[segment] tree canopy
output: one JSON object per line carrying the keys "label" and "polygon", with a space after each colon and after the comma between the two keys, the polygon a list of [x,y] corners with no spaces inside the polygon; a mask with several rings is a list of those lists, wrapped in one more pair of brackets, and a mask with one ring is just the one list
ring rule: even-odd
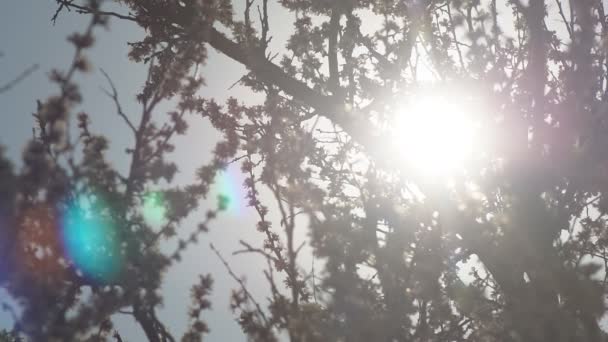
{"label": "tree canopy", "polygon": [[[607,341],[600,322],[606,311],[608,268],[608,197],[608,22],[602,0],[339,0],[98,0],[78,1],[58,0],[53,22],[69,14],[90,16],[90,25],[69,37],[76,51],[66,70],[50,73],[57,94],[38,102],[33,137],[26,145],[20,170],[0,154],[0,285],[23,307],[14,330],[36,341],[103,340],[113,337],[111,315],[128,308],[150,342],[179,340],[155,313],[164,296],[159,290],[167,270],[178,262],[187,248],[207,248],[204,235],[230,199],[219,196],[216,208],[201,207],[218,172],[237,163],[245,176],[246,201],[259,216],[255,228],[265,239],[261,247],[242,241],[243,251],[267,261],[268,298],[255,298],[218,251],[211,245],[236,283],[230,304],[244,333],[253,341]],[[124,113],[113,80],[107,92],[134,138],[127,175],[114,168],[107,152],[112,136],[89,128],[94,115],[73,110],[83,99],[73,76],[88,71],[101,56],[87,54],[101,28],[119,19],[141,27],[146,35],[130,45],[129,60],[148,66],[147,78],[136,96],[141,113]],[[200,167],[192,184],[177,186],[172,181],[179,167],[171,161],[175,136],[187,134],[193,120],[204,120],[222,134],[211,162]],[[206,63],[210,48],[247,69],[238,83],[264,100],[252,105],[233,97],[221,104],[200,92],[206,76],[198,68]],[[214,277],[201,264],[200,281],[191,288],[190,328],[181,341],[199,341],[212,328],[205,323]],[[180,234],[181,225],[189,214],[206,209],[206,218],[190,236]],[[295,237],[304,230],[317,270],[302,263],[304,250]],[[464,145],[458,142],[464,119],[473,122],[475,139]],[[169,254],[158,245],[165,239],[178,239],[177,250]],[[408,116],[433,117],[421,131],[414,120],[399,121]],[[272,40],[290,30],[284,45]],[[156,113],[168,102],[175,108],[166,113]],[[273,221],[268,213],[276,211],[281,219]]]}

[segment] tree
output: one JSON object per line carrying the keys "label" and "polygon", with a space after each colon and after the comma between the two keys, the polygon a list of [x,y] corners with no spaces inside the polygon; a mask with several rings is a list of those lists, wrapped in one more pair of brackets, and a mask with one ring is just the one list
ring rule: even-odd
{"label": "tree", "polygon": [[[245,251],[267,259],[270,305],[262,307],[241,281],[230,302],[246,335],[253,341],[276,341],[282,333],[294,341],[606,341],[598,321],[605,314],[607,229],[606,102],[608,98],[606,34],[607,22],[602,1],[550,1],[400,0],[281,0],[275,14],[267,0],[187,0],[177,1],[121,0],[117,12],[105,10],[98,1],[80,2],[57,0],[56,20],[66,8],[93,17],[85,33],[71,36],[77,52],[68,72],[51,74],[60,94],[38,104],[36,136],[25,149],[23,170],[16,173],[5,159],[0,165],[2,257],[9,272],[0,272],[0,282],[25,304],[18,328],[35,340],[102,339],[111,328],[108,316],[128,306],[150,341],[174,341],[168,328],[155,315],[163,273],[199,238],[197,234],[179,242],[179,250],[167,256],[157,247],[160,239],[173,237],[181,222],[207,193],[216,173],[230,163],[241,163],[249,203],[259,215],[258,230],[266,239],[262,248],[242,242]],[[88,68],[84,54],[93,41],[93,29],[112,20],[126,20],[145,29],[145,38],[131,45],[130,59],[149,65],[149,76],[137,98],[143,108],[137,124],[122,112],[115,86],[109,81],[118,112],[135,136],[129,174],[122,175],[105,160],[106,139],[89,131],[89,115],[78,113],[79,145],[69,139],[66,129],[70,111],[81,98],[71,76]],[[399,104],[425,87],[433,94],[455,93],[468,103],[483,103],[480,126],[491,138],[463,168],[451,173],[449,182],[432,181],[412,163],[403,162],[385,140],[402,108]],[[160,178],[170,182],[177,168],[165,158],[172,150],[171,137],[186,133],[188,113],[205,118],[224,135],[211,164],[200,168],[196,184],[151,192]],[[205,62],[209,46],[248,69],[239,82],[265,98],[260,105],[246,105],[233,98],[221,105],[196,93],[204,80],[192,71]],[[197,341],[209,328],[199,316],[210,304],[206,298],[213,285],[211,276],[202,276],[192,292],[191,328],[182,340]],[[141,209],[150,198],[162,197],[168,206],[167,221],[159,231],[146,221]],[[307,228],[314,256],[323,270],[307,271],[294,235]],[[293,32],[283,50],[273,55],[273,24],[293,17]],[[160,102],[172,99],[178,103],[165,122],[155,122],[151,115]],[[199,228],[202,233],[227,204],[222,197]],[[462,264],[474,257],[471,280],[463,279]],[[418,79],[426,64],[433,83]],[[262,201],[263,190],[274,196],[274,204]],[[270,222],[269,210],[277,210],[280,222]],[[90,299],[83,303],[82,289],[90,288]],[[67,243],[56,238],[67,230]],[[93,227],[83,234],[81,226]]]}

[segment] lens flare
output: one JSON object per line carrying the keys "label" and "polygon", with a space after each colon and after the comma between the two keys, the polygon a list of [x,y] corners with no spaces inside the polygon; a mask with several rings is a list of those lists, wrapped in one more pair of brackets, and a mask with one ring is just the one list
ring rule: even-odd
{"label": "lens flare", "polygon": [[478,129],[477,123],[473,119],[474,115],[472,107],[458,101],[447,95],[435,95],[424,95],[415,97],[413,101],[404,107],[394,123],[394,141],[402,158],[422,172],[429,176],[448,175],[464,166],[479,148]]}
{"label": "lens flare", "polygon": [[117,277],[121,270],[122,260],[119,241],[111,210],[99,196],[81,196],[72,203],[63,218],[62,234],[65,251],[68,257],[87,278],[102,283],[111,281]]}
{"label": "lens flare", "polygon": [[224,197],[227,201],[226,211],[232,215],[239,216],[242,214],[244,205],[243,201],[244,197],[244,190],[242,186],[243,180],[243,176],[237,171],[231,168],[219,173],[216,183],[216,194]]}
{"label": "lens flare", "polygon": [[167,207],[164,195],[161,191],[154,191],[146,193],[143,199],[142,212],[144,219],[148,224],[153,225],[160,226],[165,222],[167,213]]}

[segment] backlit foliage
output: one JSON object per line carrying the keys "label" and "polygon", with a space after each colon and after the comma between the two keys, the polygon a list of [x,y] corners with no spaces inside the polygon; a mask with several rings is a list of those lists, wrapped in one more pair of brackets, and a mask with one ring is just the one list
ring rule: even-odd
{"label": "backlit foliage", "polygon": [[[243,331],[252,341],[277,341],[285,336],[294,341],[606,341],[599,322],[606,312],[604,298],[607,293],[608,136],[607,21],[602,1],[393,0],[138,0],[76,1],[58,0],[57,21],[70,9],[93,18],[87,30],[69,37],[77,52],[67,72],[55,71],[50,75],[59,92],[37,106],[35,138],[25,147],[22,170],[14,170],[8,160],[0,159],[0,284],[24,305],[16,330],[37,340],[102,339],[111,335],[108,316],[128,307],[150,341],[174,341],[170,329],[157,318],[154,310],[164,299],[159,290],[164,274],[186,248],[198,248],[199,236],[232,199],[222,197],[195,234],[178,242],[179,250],[167,256],[159,250],[159,239],[174,239],[184,218],[199,207],[217,173],[231,163],[240,163],[247,203],[259,216],[254,228],[266,239],[261,247],[242,241],[243,251],[267,260],[268,301],[255,298],[214,247],[237,286],[229,300]],[[482,130],[492,139],[472,161],[444,182],[433,180],[398,158],[385,139],[403,100],[423,88],[439,93],[454,93],[483,104]],[[143,40],[131,43],[130,60],[148,65],[150,74],[137,97],[142,109],[136,123],[121,112],[115,85],[109,93],[134,137],[129,174],[120,174],[107,159],[108,138],[89,129],[90,115],[72,110],[82,99],[72,75],[89,70],[86,51],[93,44],[96,27],[108,25],[108,20],[125,20],[146,30]],[[157,189],[160,179],[170,184],[178,168],[165,157],[173,151],[172,137],[187,133],[188,121],[204,119],[224,136],[215,148],[213,162],[200,168],[193,185]],[[221,104],[198,93],[205,79],[195,71],[206,62],[209,47],[248,70],[238,82],[265,99],[253,106],[233,98]],[[211,276],[202,276],[191,292],[190,326],[182,341],[198,341],[209,330],[202,311],[210,307]],[[170,100],[177,105],[160,122],[151,118],[157,104]],[[272,37],[287,20],[292,32],[283,44],[273,45]],[[307,235],[317,269],[310,267],[297,236]],[[69,119],[78,121],[78,134],[67,135]]]}

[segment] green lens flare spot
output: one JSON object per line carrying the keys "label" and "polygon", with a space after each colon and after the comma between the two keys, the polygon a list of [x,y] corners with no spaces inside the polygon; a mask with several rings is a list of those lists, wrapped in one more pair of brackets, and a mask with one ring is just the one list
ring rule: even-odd
{"label": "green lens flare spot", "polygon": [[163,224],[166,220],[167,214],[167,207],[164,195],[162,192],[156,191],[154,192],[149,192],[145,195],[143,199],[142,210],[142,214],[147,224],[154,225],[159,225]]}

